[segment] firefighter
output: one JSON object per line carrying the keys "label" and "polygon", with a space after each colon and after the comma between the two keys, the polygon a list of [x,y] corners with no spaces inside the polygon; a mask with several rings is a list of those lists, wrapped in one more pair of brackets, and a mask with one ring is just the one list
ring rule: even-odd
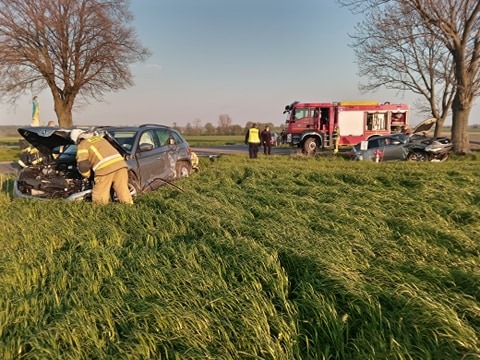
{"label": "firefighter", "polygon": [[79,171],[83,177],[89,178],[92,171],[94,174],[94,186],[92,192],[92,202],[99,204],[105,204],[109,202],[112,186],[120,202],[131,204],[133,203],[131,195],[128,186],[128,167],[122,155],[103,137],[77,129],[73,129],[70,134],[70,137],[77,146],[77,164]]}
{"label": "firefighter", "polygon": [[38,165],[44,160],[38,149],[31,145],[21,151],[23,152],[22,153],[20,159],[18,160],[18,164],[23,168],[24,168],[30,165]]}
{"label": "firefighter", "polygon": [[195,152],[192,151],[190,155],[191,157],[192,169],[196,172],[200,171],[199,170],[199,159]]}
{"label": "firefighter", "polygon": [[245,138],[245,144],[249,146],[249,158],[252,159],[257,158],[260,141],[259,130],[257,127],[256,123],[253,123],[251,127],[247,132]]}
{"label": "firefighter", "polygon": [[339,149],[340,135],[340,130],[338,126],[339,125],[335,125],[332,135],[332,137],[334,144],[334,148],[333,153],[336,154],[337,154]]}

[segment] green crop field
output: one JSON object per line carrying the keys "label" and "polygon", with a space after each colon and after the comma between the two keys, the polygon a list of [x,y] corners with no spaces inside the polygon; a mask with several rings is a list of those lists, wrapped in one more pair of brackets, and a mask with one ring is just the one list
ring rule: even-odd
{"label": "green crop field", "polygon": [[198,147],[219,146],[226,145],[239,144],[244,143],[245,136],[233,135],[213,135],[209,136],[205,135],[194,136],[190,135],[191,136],[186,136],[186,139],[192,147]]}
{"label": "green crop field", "polygon": [[111,204],[101,207],[91,203],[37,202],[11,199],[12,177],[1,177],[0,210],[0,359],[400,359],[480,359],[480,156],[469,156],[441,163],[361,163],[338,159],[274,156],[250,160],[245,156],[235,155],[201,160],[200,172],[175,183],[182,189],[167,185],[137,198],[134,205]]}

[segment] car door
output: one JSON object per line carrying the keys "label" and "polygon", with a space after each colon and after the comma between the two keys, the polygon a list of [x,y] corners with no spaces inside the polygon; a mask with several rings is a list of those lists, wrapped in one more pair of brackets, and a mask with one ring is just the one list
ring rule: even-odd
{"label": "car door", "polygon": [[165,154],[165,148],[162,147],[156,133],[153,129],[148,129],[143,131],[139,134],[136,155],[138,163],[138,172],[142,188],[149,188],[147,187],[155,188],[159,186],[160,179],[164,179],[166,170],[169,168],[168,158]]}
{"label": "car door", "polygon": [[176,176],[176,165],[178,158],[178,146],[177,144],[178,140],[174,137],[172,132],[166,128],[159,128],[155,130],[157,137],[159,140],[161,155],[163,157],[165,165],[162,172],[163,179],[173,180]]}
{"label": "car door", "polygon": [[382,161],[397,161],[405,159],[405,150],[402,141],[396,138],[385,137],[383,147],[383,156]]}
{"label": "car door", "polygon": [[383,150],[383,144],[384,146],[383,138],[379,137],[375,137],[368,140],[367,150],[366,151],[362,151],[364,160],[369,161],[375,161],[376,153],[378,151],[382,152]]}

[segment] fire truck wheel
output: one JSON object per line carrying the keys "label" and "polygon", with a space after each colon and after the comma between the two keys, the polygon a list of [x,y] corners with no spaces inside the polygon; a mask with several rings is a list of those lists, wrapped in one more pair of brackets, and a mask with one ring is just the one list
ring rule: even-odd
{"label": "fire truck wheel", "polygon": [[312,137],[305,139],[305,141],[303,147],[304,153],[308,155],[314,155],[318,147],[318,145],[316,139]]}

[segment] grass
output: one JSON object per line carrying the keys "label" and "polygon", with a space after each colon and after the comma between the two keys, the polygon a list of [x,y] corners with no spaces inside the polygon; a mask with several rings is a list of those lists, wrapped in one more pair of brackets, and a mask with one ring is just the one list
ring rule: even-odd
{"label": "grass", "polygon": [[194,147],[199,147],[218,146],[239,144],[244,143],[245,135],[210,135],[212,136],[205,135],[201,135],[195,136],[191,135],[185,137],[189,144]]}
{"label": "grass", "polygon": [[90,203],[32,202],[10,198],[11,178],[3,178],[0,206],[2,236],[0,243],[0,359],[30,358],[35,359],[125,358],[208,359],[480,359],[480,225],[479,158],[441,163],[357,163],[336,159],[275,156],[254,160],[236,156],[223,156],[213,161],[202,158],[199,173],[176,183],[186,192],[167,186],[137,198],[133,207],[114,203],[100,208]]}

